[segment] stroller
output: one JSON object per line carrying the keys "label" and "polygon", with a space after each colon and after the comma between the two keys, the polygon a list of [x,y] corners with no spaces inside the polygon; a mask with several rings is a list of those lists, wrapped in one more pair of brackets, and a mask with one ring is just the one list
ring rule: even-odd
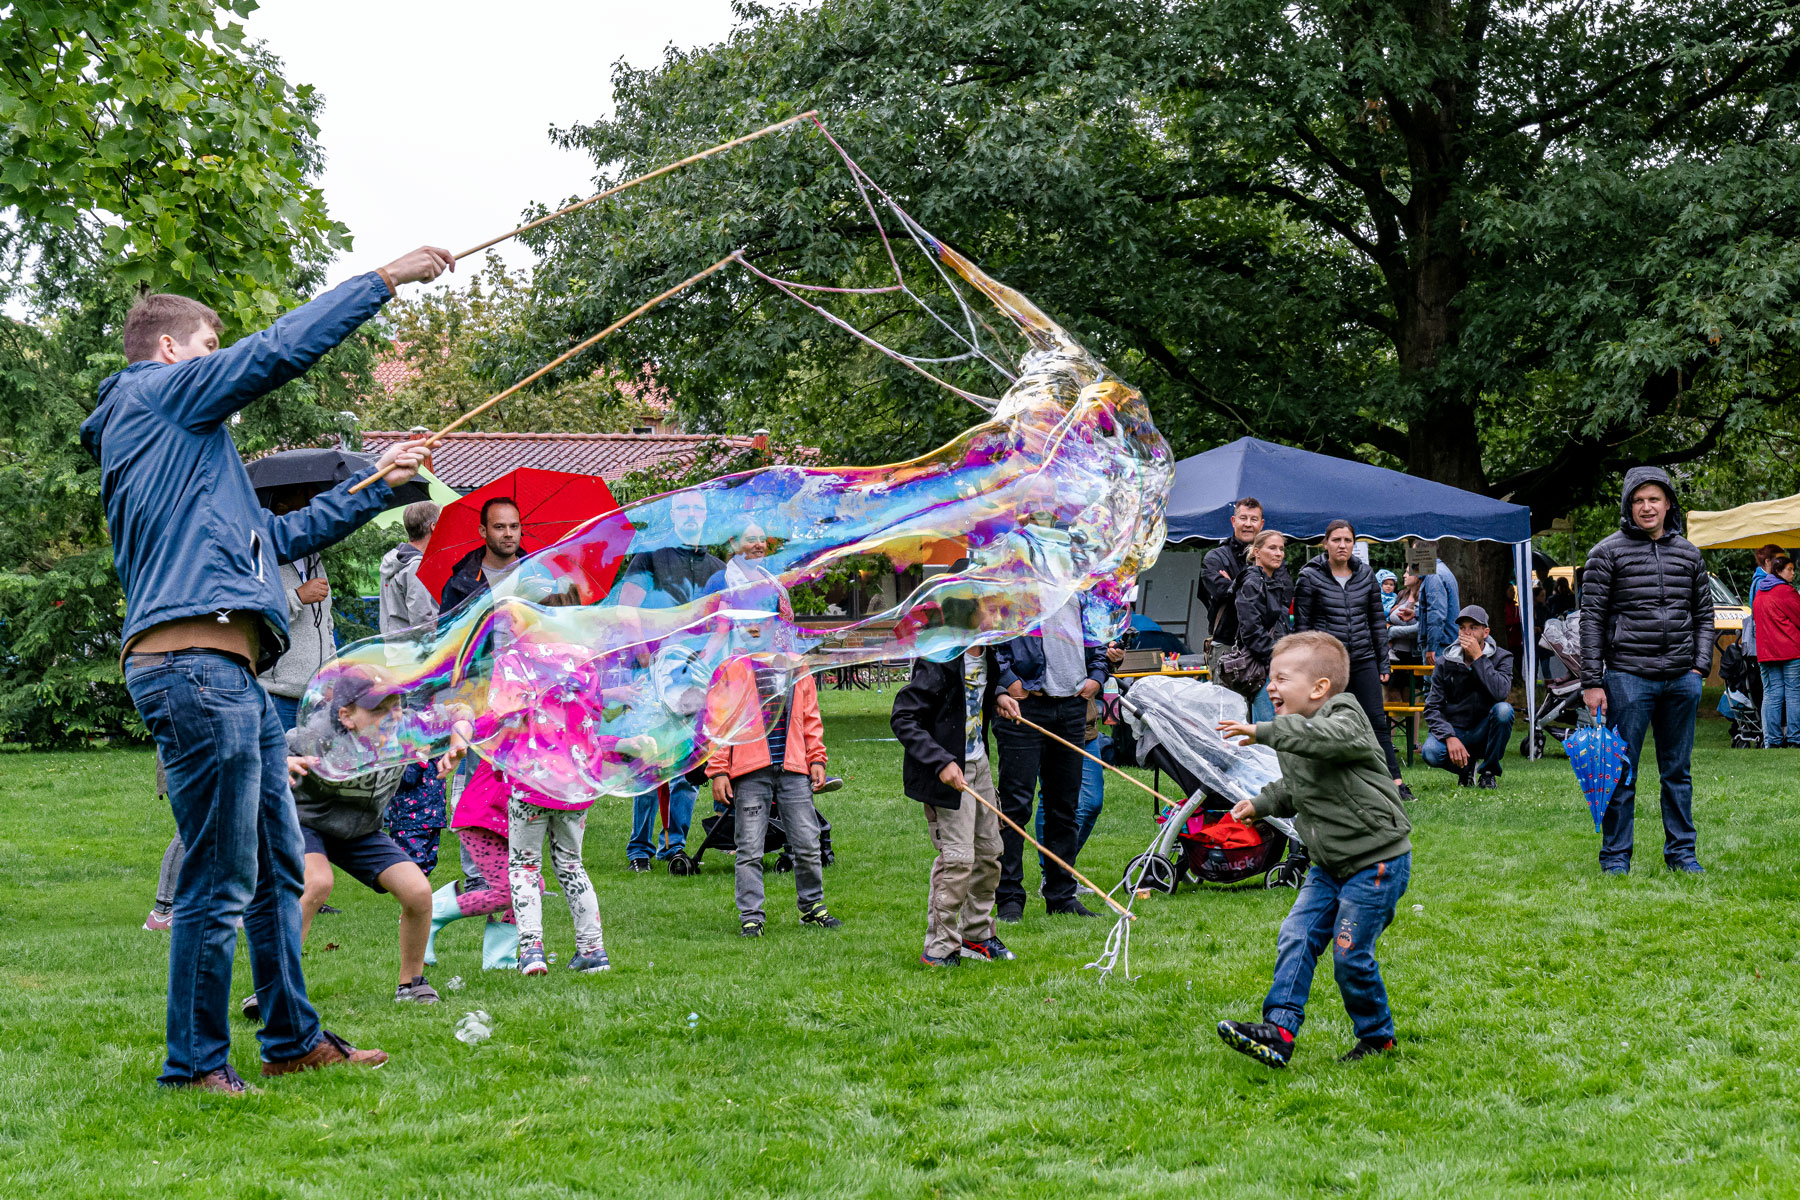
{"label": "stroller", "polygon": [[1560,742],[1578,726],[1583,710],[1581,698],[1581,671],[1580,612],[1572,611],[1562,617],[1549,619],[1545,624],[1538,644],[1552,653],[1552,658],[1544,662],[1548,670],[1543,684],[1544,692],[1537,705],[1536,719],[1519,750],[1528,758],[1541,758],[1549,737],[1554,737]]}
{"label": "stroller", "polygon": [[1764,732],[1760,718],[1762,695],[1761,675],[1756,663],[1739,642],[1734,642],[1719,653],[1719,672],[1725,687],[1719,703],[1719,710],[1730,722],[1731,748],[1757,748],[1763,744]]}
{"label": "stroller", "polygon": [[[699,847],[690,854],[671,861],[671,874],[689,875],[699,872],[703,855],[708,849],[734,851],[736,844],[734,810],[729,808],[702,820],[703,839]],[[793,866],[784,825],[781,819],[779,803],[773,803],[764,839],[763,853],[779,852],[774,868],[779,873],[790,872]],[[829,866],[836,860],[832,846],[830,822],[820,813],[821,841],[821,866]],[[675,862],[684,862],[683,869],[676,869]]]}
{"label": "stroller", "polygon": [[1299,886],[1311,862],[1290,821],[1270,817],[1247,827],[1227,817],[1236,801],[1251,798],[1280,774],[1274,751],[1262,746],[1241,747],[1227,742],[1215,731],[1220,719],[1244,719],[1248,707],[1243,697],[1223,687],[1194,680],[1153,676],[1138,681],[1119,701],[1137,739],[1140,762],[1157,767],[1180,786],[1189,799],[1171,812],[1158,817],[1161,826],[1149,849],[1132,859],[1125,869],[1123,884],[1131,892],[1143,887],[1174,895],[1181,883],[1234,884],[1259,876],[1267,888]]}

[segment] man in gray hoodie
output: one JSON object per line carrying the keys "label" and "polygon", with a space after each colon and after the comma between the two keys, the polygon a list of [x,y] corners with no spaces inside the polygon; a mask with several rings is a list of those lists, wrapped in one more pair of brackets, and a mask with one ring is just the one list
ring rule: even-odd
{"label": "man in gray hoodie", "polygon": [[[316,551],[297,560],[279,564],[279,574],[286,599],[289,628],[289,647],[272,666],[258,677],[269,694],[284,729],[293,729],[297,722],[299,704],[312,677],[337,652],[330,589],[320,554]],[[327,489],[322,486],[301,485],[278,490],[268,502],[269,510],[278,516],[306,508],[318,493]]]}
{"label": "man in gray hoodie", "polygon": [[413,628],[421,628],[427,635],[434,633],[438,608],[437,600],[418,579],[418,570],[441,511],[438,505],[429,501],[421,501],[405,507],[402,519],[407,538],[384,556],[380,566],[381,588],[379,607],[380,632],[384,635],[394,635]]}

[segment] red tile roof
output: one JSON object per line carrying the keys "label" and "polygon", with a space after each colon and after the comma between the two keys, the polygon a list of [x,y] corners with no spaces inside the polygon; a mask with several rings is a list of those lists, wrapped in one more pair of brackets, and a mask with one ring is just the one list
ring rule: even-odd
{"label": "red tile roof", "polygon": [[[749,449],[756,441],[753,437],[673,434],[452,432],[433,451],[433,472],[448,486],[467,493],[514,469],[528,467],[597,475],[610,482],[659,463],[693,459],[705,444],[716,440],[734,449]],[[386,446],[414,435],[393,431],[366,431],[362,436],[364,451],[379,454]]]}

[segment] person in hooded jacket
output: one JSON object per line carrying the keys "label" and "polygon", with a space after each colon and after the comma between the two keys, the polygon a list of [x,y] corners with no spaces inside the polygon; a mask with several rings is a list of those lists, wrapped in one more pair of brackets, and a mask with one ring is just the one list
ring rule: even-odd
{"label": "person in hooded jacket", "polygon": [[381,588],[379,602],[380,633],[391,636],[416,627],[428,635],[433,634],[439,609],[437,599],[418,579],[418,570],[441,511],[438,505],[430,501],[420,501],[406,507],[401,517],[407,538],[388,552],[380,564]]}
{"label": "person in hooded jacket", "polygon": [[[1714,637],[1713,608],[1709,577],[1698,548],[1682,536],[1682,513],[1669,475],[1655,467],[1635,467],[1626,472],[1621,498],[1620,528],[1592,548],[1586,562],[1581,594],[1582,702],[1625,738],[1630,763],[1639,761],[1646,733],[1654,728],[1665,834],[1664,858],[1670,869],[1700,873],[1692,811],[1691,754],[1703,680],[1711,664]],[[1618,785],[1604,815],[1599,863],[1606,874],[1626,874],[1632,857],[1636,775],[1629,771]]]}
{"label": "person in hooded jacket", "polygon": [[296,512],[277,517],[261,507],[230,434],[232,414],[300,375],[381,308],[401,283],[432,280],[455,260],[440,248],[424,247],[377,270],[351,279],[222,350],[222,321],[209,307],[182,296],[147,295],[127,314],[122,339],[129,366],[101,382],[97,406],[81,427],[82,446],[100,463],[102,496],[126,606],[122,636],[125,683],[166,767],[171,808],[188,853],[180,874],[170,952],[166,1059],[158,1083],[240,1096],[250,1090],[230,1065],[229,987],[240,917],[264,1022],[259,1034],[265,1076],[343,1063],[379,1065],[387,1055],[357,1048],[322,1027],[306,993],[300,955],[302,840],[288,781],[285,731],[255,673],[278,660],[289,642],[289,611],[277,568],[342,538],[389,505],[393,488],[410,480],[425,456],[421,441],[398,442],[380,457],[376,483],[353,496],[348,480]]}
{"label": "person in hooded jacket", "polygon": [[[271,697],[284,729],[292,730],[298,722],[299,705],[313,676],[336,652],[335,628],[330,586],[320,553],[315,551],[296,560],[280,563],[279,572],[286,598],[289,622],[289,647],[270,668],[257,677]],[[278,490],[267,506],[278,516],[303,509],[322,488],[312,484]]]}
{"label": "person in hooded jacket", "polygon": [[1296,576],[1294,587],[1294,632],[1317,631],[1330,633],[1345,645],[1351,663],[1348,691],[1362,707],[1382,746],[1393,781],[1408,802],[1412,794],[1403,782],[1384,705],[1383,685],[1389,677],[1387,619],[1373,569],[1354,555],[1355,529],[1349,521],[1337,518],[1328,524],[1325,538],[1326,552],[1308,561]]}
{"label": "person in hooded jacket", "polygon": [[1752,609],[1756,633],[1756,655],[1763,684],[1762,722],[1765,748],[1800,747],[1800,593],[1794,586],[1795,563],[1788,555],[1779,552],[1769,558],[1753,586]]}

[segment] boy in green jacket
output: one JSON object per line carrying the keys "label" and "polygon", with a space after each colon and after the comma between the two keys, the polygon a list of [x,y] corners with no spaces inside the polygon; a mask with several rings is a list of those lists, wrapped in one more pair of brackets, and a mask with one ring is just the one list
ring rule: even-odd
{"label": "boy in green jacket", "polygon": [[1224,722],[1218,727],[1223,735],[1273,747],[1279,758],[1283,777],[1232,809],[1232,817],[1245,822],[1268,816],[1291,817],[1313,864],[1279,933],[1273,984],[1265,1000],[1261,1023],[1221,1021],[1217,1030],[1227,1045],[1274,1068],[1288,1065],[1321,951],[1332,944],[1334,973],[1359,1041],[1339,1061],[1353,1062],[1394,1049],[1394,1026],[1373,946],[1391,920],[1410,878],[1410,825],[1370,721],[1354,697],[1345,694],[1351,669],[1345,646],[1329,633],[1305,632],[1282,638],[1273,651],[1268,689],[1277,717],[1262,723]]}

